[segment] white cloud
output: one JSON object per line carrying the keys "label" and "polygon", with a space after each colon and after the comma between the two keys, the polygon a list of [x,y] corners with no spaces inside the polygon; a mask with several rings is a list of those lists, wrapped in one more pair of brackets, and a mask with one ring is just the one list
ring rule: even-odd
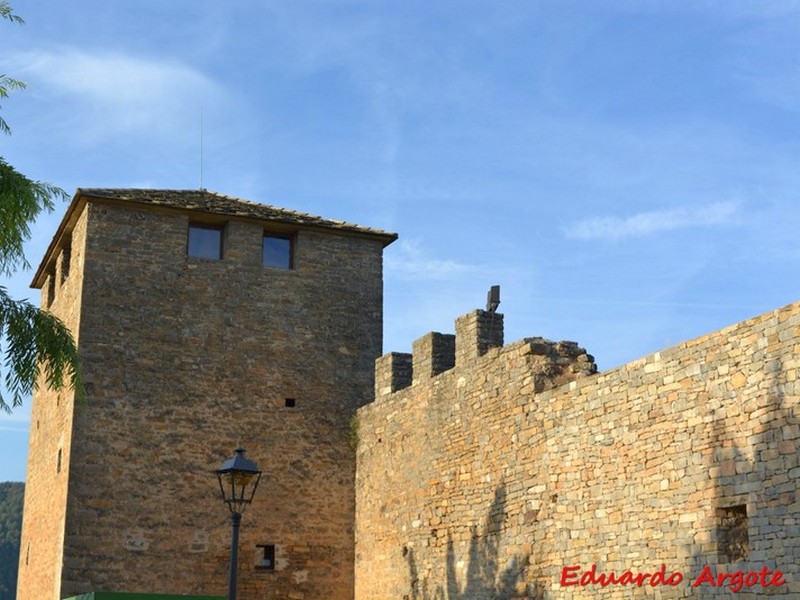
{"label": "white cloud", "polygon": [[682,207],[659,211],[644,212],[627,217],[598,217],[582,220],[565,229],[567,237],[586,240],[598,239],[613,240],[634,237],[641,237],[656,233],[692,227],[717,225],[729,222],[739,209],[739,203],[732,201],[718,202],[702,207]]}
{"label": "white cloud", "polygon": [[58,98],[61,107],[58,118],[84,135],[100,139],[121,134],[172,134],[190,127],[193,132],[198,129],[200,111],[204,104],[217,104],[224,96],[224,90],[198,70],[175,60],[140,57],[118,53],[94,52],[69,47],[18,53],[10,59],[14,72],[30,82],[36,82],[36,89]]}
{"label": "white cloud", "polygon": [[449,280],[461,277],[466,274],[474,272],[476,268],[470,265],[454,261],[431,258],[424,253],[418,242],[411,240],[401,240],[386,254],[385,265],[388,276],[392,276],[402,280]]}

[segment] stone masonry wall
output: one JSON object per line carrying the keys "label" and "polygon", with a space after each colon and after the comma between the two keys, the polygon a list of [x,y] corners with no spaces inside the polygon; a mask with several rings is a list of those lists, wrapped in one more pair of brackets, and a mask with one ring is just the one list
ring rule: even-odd
{"label": "stone masonry wall", "polygon": [[[29,449],[18,583],[17,600],[60,600],[59,595],[67,495],[71,450],[74,403],[74,391],[66,389],[57,392],[43,386],[35,391],[32,405]],[[87,220],[84,214],[76,224],[68,243],[63,244],[55,272],[49,273],[42,294],[42,307],[56,313],[75,335],[79,329],[82,288],[81,272],[84,264]]]}
{"label": "stone masonry wall", "polygon": [[[80,348],[88,397],[87,405],[74,411],[60,598],[93,590],[221,595],[226,592],[231,523],[213,472],[241,444],[264,473],[254,501],[243,516],[240,541],[239,598],[350,599],[353,591],[354,454],[348,441],[349,421],[356,408],[370,400],[373,382],[373,363],[381,348],[382,296],[382,242],[374,239],[303,230],[296,232],[294,269],[284,271],[261,265],[262,223],[231,219],[225,224],[223,261],[186,258],[188,213],[92,202],[88,206]],[[276,545],[276,570],[257,569],[263,553],[258,544]]]}
{"label": "stone masonry wall", "polygon": [[[394,353],[376,361],[376,401],[359,410],[356,494],[356,600],[396,599],[585,598],[637,598],[730,597],[735,578],[713,587],[720,573],[783,570],[784,585],[742,587],[736,597],[746,599],[774,595],[800,596],[800,506],[798,450],[800,439],[800,385],[797,380],[800,351],[800,304],[795,304],[655,354],[602,374],[590,375],[590,359],[571,344],[526,340],[456,360],[454,367],[432,376],[408,373],[410,364],[427,364],[428,358]],[[609,573],[677,572],[673,586],[647,579],[643,585],[561,585],[564,568],[569,566],[565,583],[577,581],[594,565],[596,574]],[[457,320],[455,348],[475,348],[479,334],[458,324],[486,317],[478,311]]]}

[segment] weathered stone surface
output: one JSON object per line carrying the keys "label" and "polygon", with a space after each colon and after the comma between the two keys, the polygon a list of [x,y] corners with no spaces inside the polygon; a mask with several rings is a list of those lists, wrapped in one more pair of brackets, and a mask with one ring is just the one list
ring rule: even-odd
{"label": "weathered stone surface", "polygon": [[[39,390],[34,400],[23,544],[19,583],[19,600],[57,598],[94,590],[222,595],[226,591],[231,522],[212,471],[240,444],[265,473],[253,504],[244,515],[241,529],[239,598],[353,598],[354,454],[348,439],[353,412],[372,398],[374,359],[380,354],[382,330],[382,249],[389,238],[364,229],[330,227],[316,219],[308,229],[294,218],[282,223],[220,215],[206,215],[224,224],[224,260],[216,261],[187,258],[187,228],[197,212],[83,197],[62,233],[71,237],[71,273],[64,284],[57,284],[51,310],[69,324],[78,338],[88,396],[86,406],[75,406],[71,394]],[[261,266],[262,234],[273,227],[294,234],[294,269],[284,270]],[[260,558],[258,544],[276,544],[276,571],[255,569]],[[50,253],[60,253],[64,241],[55,241]],[[61,473],[56,470],[57,452],[63,453]],[[49,254],[43,265],[57,264]]]}
{"label": "weathered stone surface", "polygon": [[[796,386],[800,335],[800,304],[796,304],[646,357],[606,373],[594,374],[593,358],[575,344],[531,338],[499,348],[477,351],[488,334],[460,324],[482,322],[479,310],[456,320],[456,367],[409,387],[379,392],[374,403],[359,409],[360,437],[356,485],[356,600],[459,598],[477,600],[496,598],[631,598],[730,597],[729,588],[690,587],[706,565],[723,572],[766,566],[783,570],[788,583],[778,588],[745,588],[736,596],[800,595],[800,521],[798,443],[800,436],[800,400]],[[601,572],[654,572],[662,565],[685,576],[680,586],[560,586],[564,566],[579,565],[587,571],[594,563]],[[390,361],[377,361],[378,377],[391,380]],[[749,551],[749,562],[728,564],[728,556]],[[413,365],[429,363],[428,356],[413,356]],[[429,352],[431,347],[420,343],[413,351]]]}
{"label": "weathered stone surface", "polygon": [[[63,570],[68,571],[76,564],[74,558],[63,556],[65,537],[64,531],[69,483],[69,467],[73,459],[73,423],[75,410],[73,393],[65,390],[57,392],[43,386],[36,389],[32,407],[26,485],[27,490],[24,508],[17,596],[20,600],[31,599],[60,599],[59,590]],[[53,262],[54,268],[47,272],[42,287],[42,306],[50,308],[69,328],[80,345],[79,323],[82,307],[83,281],[81,275],[86,259],[85,243],[88,223],[86,214],[82,214],[75,221],[70,235],[61,239]],[[86,536],[84,542],[92,543]]]}

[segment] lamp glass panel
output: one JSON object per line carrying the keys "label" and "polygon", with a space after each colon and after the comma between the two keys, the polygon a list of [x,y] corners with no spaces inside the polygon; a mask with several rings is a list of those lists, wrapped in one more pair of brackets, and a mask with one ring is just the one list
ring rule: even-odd
{"label": "lamp glass panel", "polygon": [[245,472],[239,471],[235,471],[224,474],[225,480],[228,485],[234,485],[238,488],[247,486],[253,478],[254,473]]}

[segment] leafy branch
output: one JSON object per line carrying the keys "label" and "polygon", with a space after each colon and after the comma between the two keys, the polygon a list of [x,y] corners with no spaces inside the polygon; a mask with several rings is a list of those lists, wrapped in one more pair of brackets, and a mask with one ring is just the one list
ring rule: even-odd
{"label": "leafy branch", "polygon": [[[16,89],[22,89],[26,87],[25,83],[10,77],[5,74],[0,74],[0,99],[6,99],[10,92]],[[24,20],[20,17],[14,14],[12,7],[8,4],[7,0],[0,0],[0,17],[19,24],[24,24]],[[0,116],[0,132],[10,135],[10,128],[4,119]]]}
{"label": "leafy branch", "polygon": [[0,395],[0,408],[7,411],[22,404],[23,399],[31,394],[42,372],[47,386],[58,390],[69,381],[81,400],[83,393],[78,366],[78,354],[74,340],[68,328],[56,317],[50,313],[40,310],[25,300],[14,300],[9,297],[5,289],[0,286],[0,324],[6,344],[4,366],[6,370],[4,382],[10,396],[10,401]]}
{"label": "leafy branch", "polygon": [[[3,381],[10,398],[4,398],[0,393],[0,409],[10,413],[11,408],[20,406],[24,398],[32,393],[42,377],[47,386],[58,389],[69,383],[80,400],[85,394],[80,378],[77,346],[68,328],[56,316],[32,306],[27,300],[13,300],[4,288],[0,286],[0,342],[4,357],[2,367],[5,371]],[[17,171],[0,156],[0,275],[11,276],[19,267],[30,268],[24,253],[24,243],[31,235],[30,226],[43,211],[53,211],[55,199],[64,200],[68,196],[63,190],[50,184],[32,180]],[[24,83],[2,73],[0,77],[0,99],[6,99],[12,91],[24,88]],[[19,24],[25,23],[13,10],[6,0],[0,0],[0,18]],[[10,135],[10,127],[0,116],[0,132]]]}
{"label": "leafy branch", "polygon": [[24,20],[19,16],[13,13],[13,8],[8,4],[7,0],[0,0],[0,18],[4,18],[13,22],[20,24],[24,24]]}
{"label": "leafy branch", "polygon": [[0,156],[0,274],[11,275],[20,266],[27,269],[31,267],[25,258],[23,244],[31,236],[30,226],[43,211],[51,212],[54,207],[54,198],[62,200],[67,199],[67,194],[59,188],[50,184],[31,180],[17,171]]}

